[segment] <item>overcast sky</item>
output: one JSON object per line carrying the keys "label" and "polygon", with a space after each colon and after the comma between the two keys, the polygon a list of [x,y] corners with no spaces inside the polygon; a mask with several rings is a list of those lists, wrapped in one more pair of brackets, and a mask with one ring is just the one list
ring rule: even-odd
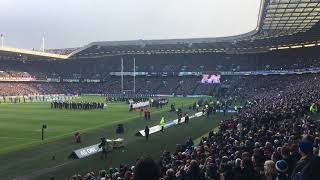
{"label": "overcast sky", "polygon": [[213,37],[217,37],[235,35],[251,31],[256,27],[259,12],[260,0],[0,0],[0,33],[4,34],[5,38],[5,45],[23,48],[32,48],[39,49],[41,45],[41,38],[45,33],[46,41],[46,48],[80,47],[94,41],[136,40],[139,39],[161,39],[184,38]]}

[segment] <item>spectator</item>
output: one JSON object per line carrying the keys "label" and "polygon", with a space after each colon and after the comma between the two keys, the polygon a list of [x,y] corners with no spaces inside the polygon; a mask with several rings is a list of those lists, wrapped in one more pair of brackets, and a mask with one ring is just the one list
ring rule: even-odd
{"label": "spectator", "polygon": [[158,166],[154,161],[154,160],[149,157],[145,158],[143,158],[138,161],[134,169],[134,179],[137,180],[159,180],[160,176],[160,170]]}
{"label": "spectator", "polygon": [[166,172],[166,177],[163,179],[168,180],[176,180],[175,171],[172,169],[168,169]]}
{"label": "spectator", "polygon": [[242,165],[241,163],[242,168],[239,180],[249,180],[247,179],[254,180],[259,180],[259,176],[258,176],[257,172],[255,172],[252,161],[248,158],[246,158],[242,160]]}
{"label": "spectator", "polygon": [[271,160],[267,160],[264,165],[264,170],[265,180],[276,180],[276,174],[275,163]]}
{"label": "spectator", "polygon": [[275,166],[277,171],[277,175],[276,180],[289,180],[288,173],[288,165],[286,161],[284,160],[280,160],[276,162]]}
{"label": "spectator", "polygon": [[294,180],[318,180],[320,176],[320,159],[318,156],[314,156],[313,153],[313,137],[309,135],[305,135],[299,143],[299,150],[302,157],[301,158],[298,162],[294,170],[293,169],[292,178]]}

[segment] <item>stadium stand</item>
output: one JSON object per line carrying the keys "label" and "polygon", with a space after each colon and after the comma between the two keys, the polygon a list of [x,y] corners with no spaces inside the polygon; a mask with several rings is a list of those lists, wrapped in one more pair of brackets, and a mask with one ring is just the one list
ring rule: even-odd
{"label": "stadium stand", "polygon": [[[170,78],[150,79],[146,82],[144,78],[138,78],[136,84],[137,88],[136,92],[139,94],[151,94],[184,95],[205,95],[238,96],[244,99],[259,91],[267,91],[272,89],[279,90],[284,89],[283,85],[285,85],[306,79],[316,78],[316,79],[320,78],[318,74],[307,74],[303,75],[291,75],[283,76],[279,75],[265,76],[230,76],[223,78],[221,84],[209,85],[200,83],[200,79],[191,77],[192,78],[184,78],[183,80],[174,77]],[[121,88],[118,79],[114,78],[108,82],[98,83],[81,83],[59,82],[0,82],[1,89],[0,96],[15,95],[53,94],[115,94],[120,92]],[[126,82],[124,86],[131,87],[132,81]],[[22,85],[26,89],[32,89],[32,91],[24,91],[20,88]],[[10,86],[10,88],[5,89],[6,86]],[[153,79],[155,83],[151,82]]]}
{"label": "stadium stand", "polygon": [[[135,56],[136,62],[136,72],[154,72],[165,72],[169,75],[174,73],[185,72],[226,71],[277,70],[285,70],[302,69],[319,67],[319,56],[316,54],[320,47],[312,47],[308,48],[291,49],[272,51],[267,53],[249,54],[240,54],[242,55],[219,53],[193,54],[161,55],[141,55]],[[0,65],[2,71],[18,71],[27,72],[36,76],[38,74],[43,74],[49,77],[55,74],[62,77],[68,77],[68,78],[79,75],[82,78],[97,78],[101,79],[107,77],[112,72],[120,72],[120,57],[91,58],[83,59],[75,59],[60,61],[41,60],[43,59],[29,61],[27,60],[14,61],[6,58],[6,53],[0,52]],[[132,72],[133,62],[132,63],[133,56],[126,56],[124,62],[125,71]]]}

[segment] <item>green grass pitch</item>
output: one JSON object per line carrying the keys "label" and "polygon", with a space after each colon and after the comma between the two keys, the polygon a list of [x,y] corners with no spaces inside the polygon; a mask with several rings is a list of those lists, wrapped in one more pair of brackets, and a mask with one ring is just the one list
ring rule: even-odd
{"label": "green grass pitch", "polygon": [[[50,109],[50,103],[31,103],[7,104],[1,103],[0,108],[0,179],[11,179],[19,177],[34,179],[48,179],[49,175],[53,175],[59,179],[63,179],[74,174],[87,172],[91,170],[97,172],[99,169],[119,166],[119,164],[134,163],[137,157],[149,155],[156,158],[165,150],[173,151],[178,143],[184,143],[187,137],[196,139],[216,127],[218,122],[224,118],[220,113],[209,119],[203,118],[192,119],[189,125],[182,125],[167,129],[164,134],[158,133],[150,136],[149,142],[145,142],[145,138],[134,136],[137,130],[143,129],[145,125],[153,126],[158,124],[161,116],[163,115],[168,119],[176,119],[176,114],[168,112],[170,105],[157,109],[152,107],[151,114],[151,121],[146,121],[140,118],[140,112],[129,112],[127,103],[109,103],[107,108],[103,110],[68,110]],[[95,155],[79,160],[70,160],[67,157],[73,150],[97,143],[100,137],[115,138],[125,138],[125,148],[119,150],[115,150],[109,154],[107,160],[100,160],[100,155]],[[184,111],[189,111],[187,107],[198,98],[170,98],[169,103],[175,103],[177,107],[183,107]],[[93,96],[88,98],[87,96],[76,99],[79,101],[85,100],[90,101],[104,101],[104,97]],[[125,128],[125,133],[121,135],[114,134],[117,123],[123,123]],[[73,139],[73,132],[81,131],[83,143],[76,144]],[[48,127],[45,131],[45,141],[41,141],[41,125],[45,123]],[[57,158],[52,160],[52,155]]]}

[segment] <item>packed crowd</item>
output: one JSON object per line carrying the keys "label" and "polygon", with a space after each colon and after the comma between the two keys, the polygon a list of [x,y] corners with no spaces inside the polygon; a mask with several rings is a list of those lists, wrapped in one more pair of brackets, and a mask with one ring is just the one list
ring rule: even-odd
{"label": "packed crowd", "polygon": [[30,78],[32,77],[28,72],[24,72],[8,71],[0,71],[0,78],[17,78],[15,77],[24,78]]}
{"label": "packed crowd", "polygon": [[107,91],[108,91],[109,84],[105,83],[57,83],[35,82],[0,82],[0,95],[3,96],[24,96],[40,94],[42,95],[51,94],[73,94],[90,93],[101,94]]}
{"label": "packed crowd", "polygon": [[[168,76],[172,74],[178,75],[178,72],[205,72],[228,71],[240,71],[263,70],[277,70],[300,69],[316,67],[320,66],[318,53],[319,47],[290,49],[251,54],[236,54],[216,53],[190,54],[136,55],[136,72],[148,72],[152,73],[161,72],[167,72]],[[110,72],[120,72],[121,68],[119,56],[110,57],[92,58],[74,58],[67,61],[60,61],[37,59],[19,61],[11,59],[7,59],[8,55],[4,52],[0,52],[0,70],[5,71],[26,72],[30,73],[33,77],[44,76],[49,78],[58,77],[65,78],[84,79],[88,78],[93,79],[102,79],[107,78]],[[133,56],[124,56],[124,72],[132,72],[133,66]]]}
{"label": "packed crowd", "polygon": [[319,130],[320,126],[319,122],[313,120],[309,111],[310,106],[313,102],[316,106],[320,106],[320,94],[319,90],[320,86],[316,77],[313,77],[299,81],[295,81],[283,86],[281,90],[260,91],[253,96],[240,111],[237,116],[221,122],[219,128],[219,132],[210,132],[207,137],[203,137],[198,145],[195,145],[190,138],[184,145],[177,147],[176,151],[171,153],[165,151],[158,161],[148,158],[143,158],[136,162],[136,165],[131,167],[122,165],[118,168],[106,170],[101,170],[97,176],[92,172],[83,176],[77,175],[71,179],[94,179],[157,180],[161,179],[170,180],[285,180],[318,180],[320,177],[320,160],[319,156],[320,138]]}
{"label": "packed crowd", "polygon": [[[222,76],[221,84],[200,84],[201,77],[172,77],[152,78],[148,81],[144,78],[136,78],[136,94],[140,94],[144,96],[148,95],[151,96],[156,94],[175,95],[206,95],[236,97],[240,99],[246,99],[262,91],[281,91],[287,86],[297,81],[301,81],[312,78],[319,78],[319,74],[305,74],[301,75],[288,75],[284,76],[280,75],[256,76]],[[88,93],[95,94],[104,94],[111,98],[110,101],[117,100],[117,96],[121,91],[121,86],[118,78],[110,78],[107,82],[97,83],[82,83],[60,82],[62,83],[54,82],[49,83],[47,82],[0,82],[0,96],[30,95],[41,94],[84,94]],[[133,89],[133,84],[132,80],[124,81],[124,89]],[[132,90],[125,94],[133,93]]]}

